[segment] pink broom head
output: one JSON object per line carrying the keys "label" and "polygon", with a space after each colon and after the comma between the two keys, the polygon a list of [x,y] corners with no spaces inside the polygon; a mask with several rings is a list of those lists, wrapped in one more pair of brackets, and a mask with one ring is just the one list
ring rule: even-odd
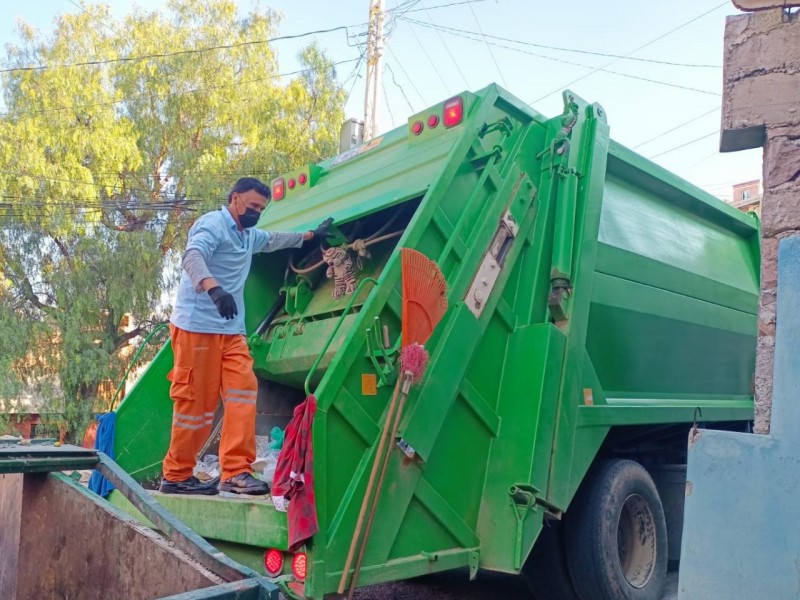
{"label": "pink broom head", "polygon": [[421,345],[417,343],[412,343],[402,348],[400,356],[400,363],[402,371],[410,371],[413,375],[413,382],[418,383],[424,375],[429,359],[429,355],[426,349]]}

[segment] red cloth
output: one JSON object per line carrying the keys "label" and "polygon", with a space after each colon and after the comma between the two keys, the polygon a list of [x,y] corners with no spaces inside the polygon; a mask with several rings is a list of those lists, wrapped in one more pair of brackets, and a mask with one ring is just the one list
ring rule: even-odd
{"label": "red cloth", "polygon": [[294,409],[293,418],[287,427],[283,446],[279,456],[273,482],[272,495],[277,507],[284,499],[289,500],[288,513],[288,527],[289,551],[294,552],[315,534],[319,531],[313,483],[312,425],[317,406],[316,398],[312,395]]}

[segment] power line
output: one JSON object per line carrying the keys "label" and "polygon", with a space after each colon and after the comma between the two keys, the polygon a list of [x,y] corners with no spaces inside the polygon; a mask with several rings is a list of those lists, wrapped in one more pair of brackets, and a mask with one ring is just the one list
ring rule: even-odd
{"label": "power line", "polygon": [[[528,55],[535,56],[542,59],[584,68],[602,71],[606,73],[674,88],[715,96],[720,96],[719,93],[683,85],[648,78],[602,68],[594,68],[584,64],[541,54],[515,47],[509,46],[495,42],[485,42],[488,44],[497,47]],[[445,30],[445,33],[480,43],[480,39],[463,34]],[[420,26],[429,27],[437,27],[422,23],[419,23]],[[480,34],[472,33],[476,36]]]}
{"label": "power line", "polygon": [[[109,210],[118,210],[128,212],[173,212],[196,213],[197,209],[181,206],[139,207],[84,207],[79,205],[72,207],[48,207],[46,204],[38,206],[34,205],[29,207],[41,212],[48,208],[57,209],[52,211],[61,216],[76,216],[83,215],[102,214]],[[15,207],[5,210],[0,205],[0,219],[21,218],[30,216],[30,212],[22,211],[19,207]]]}
{"label": "power line", "polygon": [[[425,10],[435,10],[438,8],[446,8],[450,6],[462,6],[465,4],[474,4],[480,2],[486,2],[486,0],[463,0],[460,2],[450,2],[446,4],[438,4],[434,6],[430,6],[427,8],[416,8],[402,11],[402,15],[403,14],[414,12],[419,12]],[[385,11],[388,13],[392,13],[396,11],[398,7],[388,9],[390,10]]]}
{"label": "power line", "polygon": [[[461,0],[463,1],[454,2],[432,6],[427,8],[407,10],[403,11],[403,14],[437,9],[450,7],[454,6],[467,5],[486,1],[488,0]],[[385,11],[390,13],[397,9],[390,9],[389,11]]]}
{"label": "power line", "polygon": [[[698,68],[722,69],[720,65],[712,65],[692,63],[683,63],[627,56],[563,47],[540,44],[488,34],[482,34],[483,37],[532,47],[550,50],[610,58],[671,66]],[[402,20],[424,26],[431,25],[437,29],[447,32],[460,33],[474,35],[478,35],[478,33],[466,30],[451,27],[432,22],[428,23],[408,17],[402,17]]]}
{"label": "power line", "polygon": [[[3,175],[16,178],[23,178],[27,177],[50,181],[68,183],[78,185],[84,185],[102,188],[108,188],[106,187],[116,188],[117,186],[71,179],[52,177],[36,174],[31,174],[17,173],[5,171],[0,171],[0,175]],[[120,192],[138,192],[144,194],[153,195],[153,190],[141,188],[123,188]]]}
{"label": "power line", "polygon": [[[459,61],[454,57],[449,47],[445,42],[439,30],[435,29],[438,37],[452,61],[465,84],[466,89],[472,89],[459,65]],[[433,24],[433,20],[430,15],[429,11],[426,8],[426,13],[427,17],[431,24]],[[424,9],[425,3],[420,0],[420,1]]]}
{"label": "power line", "polygon": [[476,14],[471,4],[468,7],[473,16],[481,36],[486,44],[487,48],[492,59],[504,85],[508,89],[509,87],[502,71],[486,38],[484,34],[481,26]]}
{"label": "power line", "polygon": [[707,138],[719,134],[719,129],[714,131],[695,139],[690,141],[674,147],[650,157],[648,158],[651,160],[685,147]]}
{"label": "power line", "polygon": [[100,199],[90,196],[71,196],[72,200],[48,200],[15,194],[1,194],[0,199],[8,200],[25,201],[31,206],[64,206],[71,207],[75,206],[94,207],[112,207],[135,208],[145,210],[160,206],[187,206],[191,204],[199,204],[205,201],[214,200],[211,198],[175,196],[173,201],[167,200],[165,195],[160,201],[138,202],[130,202],[108,199]]}
{"label": "power line", "polygon": [[283,40],[303,38],[312,35],[327,33],[342,30],[346,31],[350,37],[349,28],[361,26],[353,25],[351,26],[339,26],[328,29],[311,31],[299,34],[280,36],[263,40],[254,40],[223,45],[161,53],[157,53],[132,57],[125,57],[110,59],[102,59],[57,65],[45,65],[30,67],[20,67],[0,69],[0,74],[37,71],[61,68],[68,68],[84,66],[96,66],[117,63],[134,62],[159,58],[166,58],[183,55],[204,53],[212,51],[230,49],[246,46],[266,44]]}
{"label": "power line", "polygon": [[432,59],[428,53],[424,45],[422,44],[413,27],[410,30],[427,59],[433,68],[441,83],[447,88],[443,77],[436,66],[435,62]]}
{"label": "power line", "polygon": [[401,2],[395,7],[385,11],[384,12],[392,16],[393,19],[400,15],[405,14],[413,9],[417,5],[422,1],[420,0],[406,0],[405,2]]}
{"label": "power line", "polygon": [[395,128],[396,126],[396,122],[391,109],[388,96],[386,89],[385,83],[382,79],[381,84],[384,94],[386,107],[390,117],[392,123],[392,127]]}
{"label": "power line", "polygon": [[720,110],[720,106],[718,106],[702,114],[657,135],[633,147],[634,150],[650,143],[658,139],[681,128],[694,122],[708,115]]}
{"label": "power line", "polygon": [[359,46],[359,51],[360,53],[354,68],[345,80],[341,84],[343,89],[352,78],[353,83],[344,100],[343,106],[346,106],[349,99],[352,94],[359,77],[358,73],[361,65],[366,56],[366,48]]}
{"label": "power line", "polygon": [[[656,37],[642,45],[628,52],[625,56],[629,56],[643,49],[681,29],[724,6],[728,6],[730,3],[726,0],[709,10]],[[579,77],[564,85],[560,86],[556,89],[528,103],[530,105],[535,104],[554,94],[559,92],[588,77],[599,71],[604,71],[606,67],[616,63],[619,59],[615,59]]]}
{"label": "power line", "polygon": [[[123,103],[134,99],[147,98],[165,98],[234,87],[240,85],[273,79],[315,71],[316,67],[311,67],[306,69],[247,80],[241,80],[233,83],[195,88],[195,89],[176,92],[171,92],[164,94],[152,94],[144,93],[126,97],[111,101],[100,102],[83,105],[72,105],[34,111],[27,111],[15,114],[11,112],[0,113],[0,117],[12,117],[16,118],[20,117],[37,115],[68,110],[79,110],[101,106],[108,106]],[[357,58],[348,60],[331,63],[330,67],[353,62],[361,59]]]}
{"label": "power line", "polygon": [[412,87],[421,99],[423,104],[427,106],[429,104],[424,98],[414,82],[414,80],[409,76],[407,72],[404,68],[401,63],[393,52],[391,46],[387,45],[386,48],[387,49],[398,66],[411,84]]}
{"label": "power line", "polygon": [[[82,6],[73,0],[68,0],[71,4],[75,6],[79,9],[85,14],[89,14],[85,7]],[[112,32],[113,34],[118,35],[118,32],[112,27],[108,24],[103,21],[102,24],[105,28]]]}
{"label": "power line", "polygon": [[398,83],[394,73],[390,66],[388,62],[384,63],[392,76],[392,80],[395,85],[400,91],[410,109],[412,114],[416,112],[409,100],[402,86]]}

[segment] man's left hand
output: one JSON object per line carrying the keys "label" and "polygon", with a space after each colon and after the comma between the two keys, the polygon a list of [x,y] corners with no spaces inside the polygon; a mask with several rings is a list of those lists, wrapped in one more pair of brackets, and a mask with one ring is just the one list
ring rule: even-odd
{"label": "man's left hand", "polygon": [[329,217],[319,224],[318,227],[310,232],[313,236],[313,240],[314,239],[321,241],[326,241],[337,236],[334,233],[330,232],[329,229],[333,222],[333,218]]}

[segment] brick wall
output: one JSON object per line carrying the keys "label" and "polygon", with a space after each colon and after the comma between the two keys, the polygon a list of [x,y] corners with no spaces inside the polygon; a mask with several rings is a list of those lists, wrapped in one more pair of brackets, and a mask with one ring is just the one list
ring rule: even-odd
{"label": "brick wall", "polygon": [[776,316],[777,260],[778,240],[787,236],[800,234],[800,15],[783,9],[773,9],[761,12],[728,17],[725,34],[724,87],[721,151],[733,151],[764,146],[762,217],[762,290],[759,308],[759,332],[755,387],[756,397],[756,432],[768,433],[770,428],[774,345]]}

